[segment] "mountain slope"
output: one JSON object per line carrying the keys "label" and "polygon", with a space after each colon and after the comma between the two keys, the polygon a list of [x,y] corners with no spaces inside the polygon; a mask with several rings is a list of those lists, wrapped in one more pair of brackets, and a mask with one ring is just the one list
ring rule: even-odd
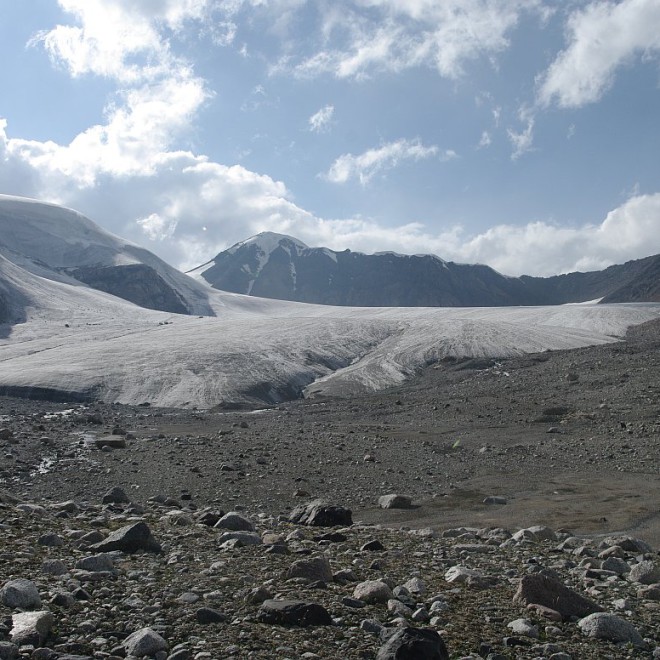
{"label": "mountain slope", "polygon": [[[446,262],[433,255],[401,255],[393,253],[364,254],[350,251],[337,252],[324,248],[310,248],[293,237],[265,232],[233,246],[196,270],[196,274],[218,289],[257,296],[320,304],[359,306],[496,306],[562,304],[604,298],[618,292],[617,302],[653,300],[653,268],[660,268],[660,255],[591,273],[575,273],[547,278],[523,276],[518,278],[504,276],[487,266]],[[634,290],[625,288],[637,281]]]}
{"label": "mountain slope", "polygon": [[126,299],[143,307],[184,314],[213,314],[205,288],[170,266],[147,250],[123,240],[107,232],[78,212],[55,205],[22,198],[0,195],[0,255],[33,273],[57,281],[73,283],[80,282]]}

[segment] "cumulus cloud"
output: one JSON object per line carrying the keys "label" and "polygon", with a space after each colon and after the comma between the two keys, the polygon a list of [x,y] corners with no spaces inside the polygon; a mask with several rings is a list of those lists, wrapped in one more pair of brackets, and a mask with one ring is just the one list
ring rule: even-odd
{"label": "cumulus cloud", "polygon": [[570,17],[567,24],[568,46],[556,58],[542,79],[539,90],[539,99],[542,104],[549,105],[555,101],[560,107],[579,107],[599,100],[612,84],[619,69],[640,57],[656,58],[660,57],[660,4],[655,0],[623,0],[619,2],[601,1],[592,2],[583,9],[576,10]]}
{"label": "cumulus cloud", "polygon": [[[404,160],[412,160],[416,161],[438,155],[439,151],[437,146],[425,146],[418,140],[411,140],[401,139],[370,150],[358,155],[344,154],[337,158],[324,176],[328,181],[335,183],[345,183],[352,179],[358,179],[361,184],[366,185],[377,173],[396,167]],[[447,151],[444,156],[449,159],[456,156],[455,152]]]}
{"label": "cumulus cloud", "polygon": [[347,247],[371,253],[375,251],[388,250],[412,254],[421,253],[433,253],[445,259],[466,263],[484,263],[507,275],[529,275],[548,276],[566,272],[597,270],[613,264],[660,253],[660,194],[634,196],[619,207],[610,212],[602,222],[568,228],[542,221],[538,221],[518,226],[505,224],[495,226],[482,233],[469,235],[459,226],[452,226],[439,233],[430,232],[422,223],[411,223],[394,227],[386,227],[370,219],[327,220],[306,218],[302,221],[282,222],[276,229],[299,237],[311,245],[322,245],[341,250]]}
{"label": "cumulus cloud", "polygon": [[531,11],[538,12],[542,19],[546,14],[540,0],[444,0],[440,2],[429,0],[357,0],[339,6],[329,5],[323,10],[321,48],[298,60],[292,60],[289,55],[280,64],[280,69],[291,70],[302,77],[329,74],[342,78],[359,78],[383,71],[400,71],[419,66],[432,67],[445,78],[456,78],[463,74],[466,63],[478,58],[493,56],[509,47],[509,35],[517,25],[523,15]]}
{"label": "cumulus cloud", "polygon": [[334,106],[329,104],[323,107],[311,116],[308,120],[308,125],[311,132],[319,133],[328,131],[334,114]]}

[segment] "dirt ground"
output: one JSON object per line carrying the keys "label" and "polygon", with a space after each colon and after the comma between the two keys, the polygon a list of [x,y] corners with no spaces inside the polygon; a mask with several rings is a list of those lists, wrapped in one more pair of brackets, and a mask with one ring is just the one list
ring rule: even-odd
{"label": "dirt ground", "polygon": [[[159,494],[200,507],[212,504],[227,510],[242,508],[255,512],[285,513],[299,503],[318,497],[352,508],[355,520],[410,527],[498,526],[516,528],[538,523],[589,535],[626,531],[660,548],[660,321],[633,328],[625,341],[604,346],[497,360],[450,360],[433,365],[402,386],[359,398],[294,400],[269,410],[237,412],[168,410],[103,404],[71,405],[0,398],[0,426],[11,438],[0,439],[0,487],[26,499],[96,500],[113,485],[123,486],[137,503]],[[381,510],[376,499],[390,492],[412,496],[415,507],[404,510]],[[113,433],[126,432],[126,448],[98,450],[96,441]],[[503,497],[507,504],[484,504],[487,496]]]}

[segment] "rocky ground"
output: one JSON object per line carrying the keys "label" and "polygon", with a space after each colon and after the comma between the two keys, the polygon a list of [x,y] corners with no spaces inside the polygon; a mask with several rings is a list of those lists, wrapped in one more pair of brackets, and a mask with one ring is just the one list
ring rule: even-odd
{"label": "rocky ground", "polygon": [[[135,652],[126,635],[149,626],[167,641],[169,650],[150,648],[151,656],[181,658],[374,658],[397,623],[440,631],[450,657],[607,658],[660,656],[660,605],[658,601],[660,521],[660,322],[633,329],[625,342],[600,347],[498,360],[449,361],[435,364],[404,386],[352,400],[315,399],[290,402],[266,411],[181,411],[97,404],[87,406],[0,399],[0,489],[5,493],[0,509],[0,586],[16,578],[34,581],[41,603],[24,607],[0,603],[0,658],[13,657],[13,619],[23,609],[48,609],[53,614],[49,635],[36,641],[55,651],[52,656],[23,644],[20,657],[118,657]],[[549,612],[512,600],[524,576],[547,573],[633,627],[611,621],[609,639],[592,639],[583,614]],[[294,506],[317,497],[352,509],[355,525],[341,525],[341,537],[321,537],[333,530],[307,527],[287,521]],[[325,624],[308,628],[264,622],[263,596],[318,604],[328,614]],[[99,552],[85,536],[98,540],[139,518],[146,521],[163,552]],[[227,529],[212,527],[221,512],[238,511],[255,525],[247,546],[226,537]],[[411,498],[408,509],[380,509],[378,497],[395,492]],[[364,581],[384,581],[384,595],[374,603],[354,589]],[[290,573],[294,563],[319,557],[313,576]],[[122,487],[132,504],[101,502],[113,486]],[[94,571],[77,562],[94,555],[106,557]],[[546,525],[554,532],[531,531],[510,539],[512,532],[535,525]],[[441,655],[386,655],[377,657],[442,657]]]}

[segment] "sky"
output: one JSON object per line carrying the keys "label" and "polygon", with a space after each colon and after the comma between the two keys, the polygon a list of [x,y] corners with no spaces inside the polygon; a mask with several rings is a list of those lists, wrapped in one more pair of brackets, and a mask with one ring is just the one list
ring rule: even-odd
{"label": "sky", "polygon": [[372,252],[432,253],[451,261],[487,264],[508,275],[544,275],[597,269],[660,252],[660,0],[20,0],[0,0],[0,191],[71,206],[114,233],[150,249],[184,271],[212,259],[220,251],[263,230],[295,236],[309,245]]}

